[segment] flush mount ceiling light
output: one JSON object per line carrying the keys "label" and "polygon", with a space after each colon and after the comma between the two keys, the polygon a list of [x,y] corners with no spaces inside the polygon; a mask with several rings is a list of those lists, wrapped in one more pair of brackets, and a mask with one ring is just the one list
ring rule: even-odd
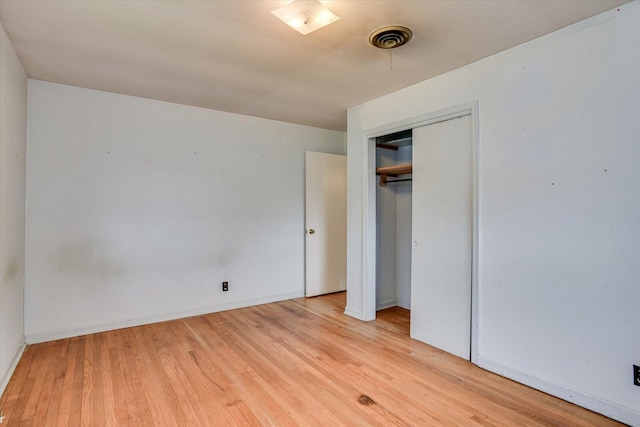
{"label": "flush mount ceiling light", "polygon": [[369,43],[373,46],[382,49],[392,49],[397,48],[409,42],[412,37],[412,32],[409,28],[402,26],[387,26],[375,30],[369,37]]}
{"label": "flush mount ceiling light", "polygon": [[288,4],[280,8],[271,11],[274,15],[297,31],[304,35],[308,34],[316,30],[336,21],[340,18],[334,14],[318,0],[293,0]]}

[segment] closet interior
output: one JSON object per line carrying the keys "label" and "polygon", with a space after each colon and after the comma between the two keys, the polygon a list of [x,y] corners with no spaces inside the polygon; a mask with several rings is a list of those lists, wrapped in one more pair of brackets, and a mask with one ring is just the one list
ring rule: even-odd
{"label": "closet interior", "polygon": [[376,310],[396,306],[410,310],[411,300],[411,269],[412,181],[412,130],[410,129],[376,138],[376,173],[378,180],[376,192]]}

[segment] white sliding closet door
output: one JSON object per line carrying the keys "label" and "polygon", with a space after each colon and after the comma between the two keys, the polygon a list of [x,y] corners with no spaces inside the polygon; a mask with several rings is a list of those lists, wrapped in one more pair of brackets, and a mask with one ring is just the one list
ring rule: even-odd
{"label": "white sliding closet door", "polygon": [[470,359],[471,329],[472,233],[473,184],[472,173],[472,139],[471,116],[466,116],[413,129],[413,177],[412,237],[413,241],[411,284],[411,337],[466,359]]}

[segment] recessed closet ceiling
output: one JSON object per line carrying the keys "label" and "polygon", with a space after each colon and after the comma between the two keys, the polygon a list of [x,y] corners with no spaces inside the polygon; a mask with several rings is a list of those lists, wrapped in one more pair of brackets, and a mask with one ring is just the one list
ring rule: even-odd
{"label": "recessed closet ceiling", "polygon": [[[0,18],[30,78],[256,116],[330,129],[345,130],[347,108],[462,66],[625,3],[619,0],[507,1],[404,1],[326,0],[322,2],[342,19],[305,37],[285,25],[269,12],[288,2],[274,0],[252,1],[72,1],[0,0]],[[367,37],[375,29],[390,24],[405,25],[414,32],[411,43],[393,51],[393,70],[389,66],[389,53],[370,46]]]}

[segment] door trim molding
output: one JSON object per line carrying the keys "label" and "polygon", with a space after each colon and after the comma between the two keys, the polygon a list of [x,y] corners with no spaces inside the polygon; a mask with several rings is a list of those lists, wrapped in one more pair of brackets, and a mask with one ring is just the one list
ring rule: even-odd
{"label": "door trim molding", "polygon": [[363,148],[363,233],[363,316],[363,320],[373,320],[376,316],[376,193],[375,156],[375,138],[387,134],[415,128],[470,115],[472,132],[472,188],[473,194],[472,211],[472,246],[471,311],[471,363],[478,364],[479,337],[478,324],[479,252],[479,152],[479,101],[475,101],[463,104],[394,122],[378,127],[366,129],[362,132]]}

